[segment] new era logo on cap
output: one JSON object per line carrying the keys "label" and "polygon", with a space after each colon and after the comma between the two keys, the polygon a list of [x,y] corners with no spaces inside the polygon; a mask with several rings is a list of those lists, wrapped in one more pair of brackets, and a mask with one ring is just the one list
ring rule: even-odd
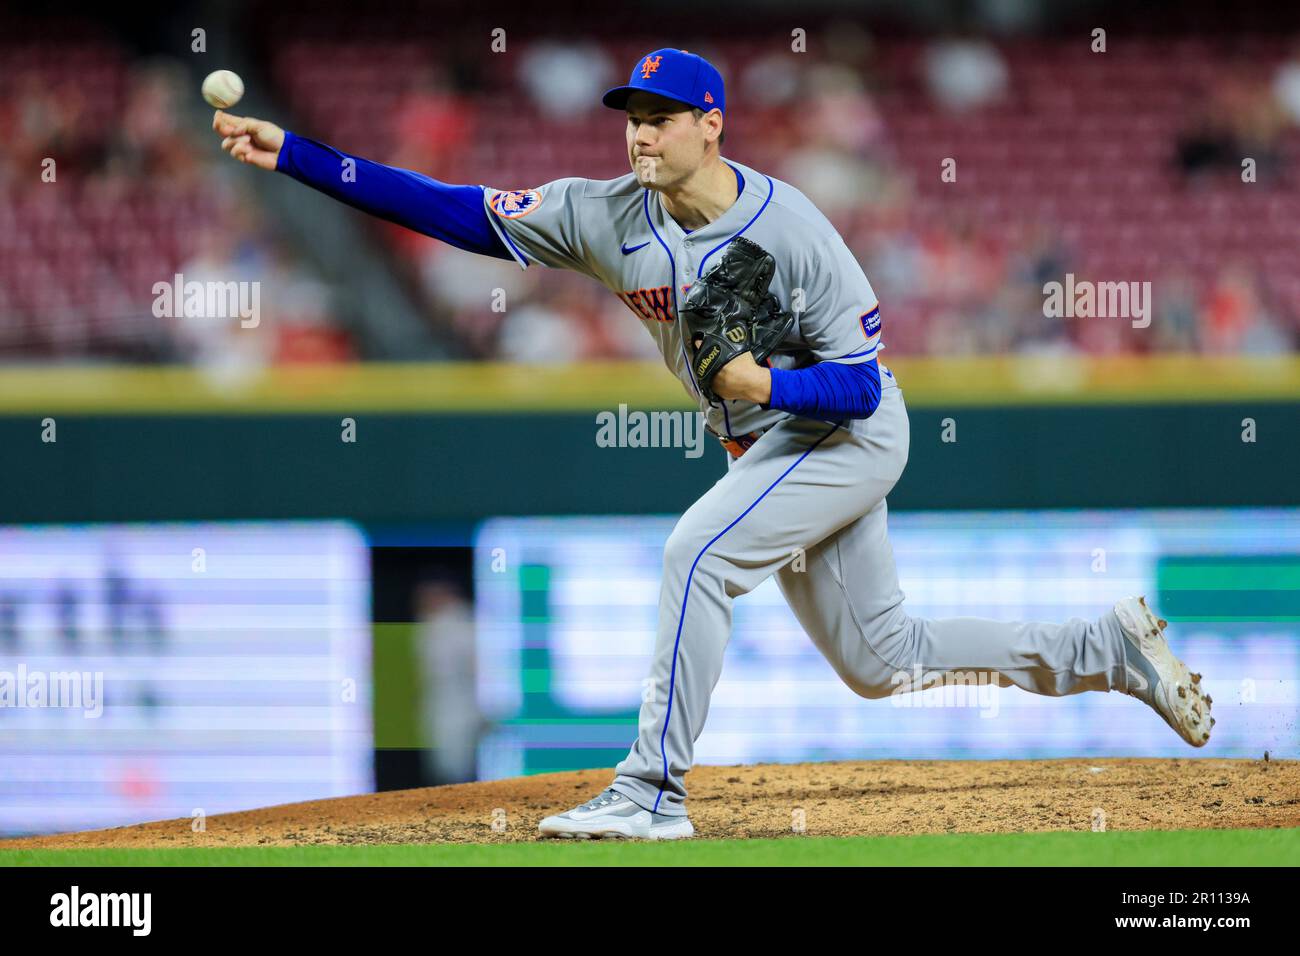
{"label": "new era logo on cap", "polygon": [[605,106],[620,110],[625,109],[629,96],[636,91],[650,92],[707,111],[717,109],[725,114],[725,89],[721,75],[715,67],[702,57],[684,50],[666,48],[654,51],[639,60],[633,70],[627,85],[611,89],[604,94],[602,101]]}

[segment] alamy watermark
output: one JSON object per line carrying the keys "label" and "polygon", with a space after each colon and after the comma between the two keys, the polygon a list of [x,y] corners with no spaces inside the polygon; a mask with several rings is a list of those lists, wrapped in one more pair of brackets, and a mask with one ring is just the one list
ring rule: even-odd
{"label": "alamy watermark", "polygon": [[596,414],[596,445],[602,448],[683,448],[685,458],[699,458],[703,453],[706,432],[703,413],[684,411],[630,411],[625,403],[619,405],[617,412],[606,410]]}
{"label": "alamy watermark", "polygon": [[36,670],[29,671],[25,664],[20,664],[16,671],[0,671],[0,708],[40,708],[81,709],[86,719],[98,719],[103,713],[104,672],[48,672]]}
{"label": "alamy watermark", "polygon": [[134,936],[149,936],[151,931],[152,894],[147,892],[82,892],[78,885],[72,885],[69,891],[57,893],[50,897],[51,910],[49,920],[50,926],[67,928],[84,927],[130,927]]}
{"label": "alamy watermark", "polygon": [[171,282],[159,281],[151,288],[154,296],[152,311],[155,318],[212,318],[240,319],[241,328],[256,328],[260,323],[260,281],[186,281],[183,274],[177,272]]}
{"label": "alamy watermark", "polygon": [[890,693],[892,706],[903,708],[942,708],[961,707],[980,708],[982,718],[995,718],[999,710],[998,698],[1000,689],[997,673],[992,671],[923,671],[920,665],[914,665],[912,671],[899,670],[892,675],[891,682],[894,686]]}
{"label": "alamy watermark", "polygon": [[1043,315],[1049,318],[1129,318],[1133,328],[1147,328],[1151,322],[1151,281],[1094,282],[1087,280],[1076,281],[1074,273],[1066,273],[1065,282],[1050,281],[1043,285],[1044,302]]}

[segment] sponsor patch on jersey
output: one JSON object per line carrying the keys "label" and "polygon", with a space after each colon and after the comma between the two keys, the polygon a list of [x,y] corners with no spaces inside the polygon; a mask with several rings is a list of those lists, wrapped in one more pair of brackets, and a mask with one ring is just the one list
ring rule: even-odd
{"label": "sponsor patch on jersey", "polygon": [[500,218],[515,219],[525,216],[536,209],[542,202],[542,195],[535,188],[525,190],[498,191],[491,197],[489,204],[492,209]]}
{"label": "sponsor patch on jersey", "polygon": [[860,318],[865,335],[869,338],[879,333],[880,329],[880,311],[878,306],[867,313],[863,314]]}

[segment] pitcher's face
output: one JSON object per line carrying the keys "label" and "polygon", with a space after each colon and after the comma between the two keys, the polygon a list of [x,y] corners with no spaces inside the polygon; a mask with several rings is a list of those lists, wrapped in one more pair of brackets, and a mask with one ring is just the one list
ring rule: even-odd
{"label": "pitcher's face", "polygon": [[626,136],[629,159],[633,172],[644,187],[659,190],[669,189],[691,176],[703,163],[709,143],[718,134],[703,119],[697,120],[689,106],[654,94],[638,92],[630,96],[627,103],[627,127]]}

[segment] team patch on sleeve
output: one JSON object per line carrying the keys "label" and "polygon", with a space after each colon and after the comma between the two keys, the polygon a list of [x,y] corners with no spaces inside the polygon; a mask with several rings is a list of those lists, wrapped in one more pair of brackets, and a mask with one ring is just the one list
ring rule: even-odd
{"label": "team patch on sleeve", "polygon": [[524,190],[498,191],[489,200],[490,207],[499,217],[507,219],[516,219],[527,215],[536,209],[542,203],[542,197],[539,191],[532,189]]}
{"label": "team patch on sleeve", "polygon": [[864,333],[869,340],[879,334],[881,326],[880,323],[880,311],[878,305],[870,311],[860,316],[860,319]]}

